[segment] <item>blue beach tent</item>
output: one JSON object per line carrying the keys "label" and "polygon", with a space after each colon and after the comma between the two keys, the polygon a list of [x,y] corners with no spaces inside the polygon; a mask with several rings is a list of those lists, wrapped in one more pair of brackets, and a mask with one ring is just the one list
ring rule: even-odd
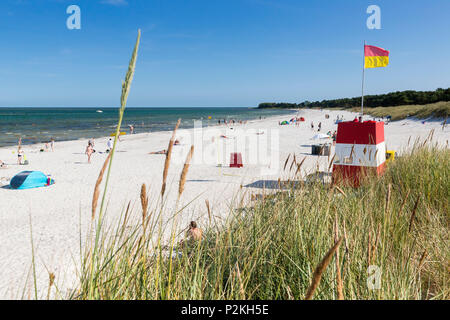
{"label": "blue beach tent", "polygon": [[43,187],[48,186],[54,184],[54,180],[49,177],[43,173],[39,171],[23,171],[16,175],[11,179],[10,184],[11,188],[16,189],[27,189]]}

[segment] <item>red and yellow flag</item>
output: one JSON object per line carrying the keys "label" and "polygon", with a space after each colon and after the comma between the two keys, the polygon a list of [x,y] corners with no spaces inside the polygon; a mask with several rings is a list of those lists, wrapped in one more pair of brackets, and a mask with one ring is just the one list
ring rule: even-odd
{"label": "red and yellow flag", "polygon": [[386,67],[389,63],[389,51],[378,47],[369,45],[365,45],[365,63],[364,68],[369,68]]}

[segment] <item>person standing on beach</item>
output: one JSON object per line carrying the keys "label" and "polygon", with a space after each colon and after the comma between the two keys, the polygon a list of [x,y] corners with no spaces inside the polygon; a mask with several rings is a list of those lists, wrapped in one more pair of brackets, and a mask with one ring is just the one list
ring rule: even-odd
{"label": "person standing on beach", "polygon": [[314,124],[315,123],[311,122],[311,128],[314,132]]}
{"label": "person standing on beach", "polygon": [[321,122],[319,122],[318,127],[318,132],[320,132],[321,128],[322,124],[321,126]]}
{"label": "person standing on beach", "polygon": [[18,164],[21,165],[22,163],[23,158],[24,154],[23,150],[22,150],[21,146],[19,146],[18,151]]}
{"label": "person standing on beach", "polygon": [[51,148],[51,151],[54,152],[54,144],[55,142],[54,138],[51,138],[50,144]]}
{"label": "person standing on beach", "polygon": [[97,151],[93,148],[95,148],[95,141],[93,137],[92,140],[91,138],[88,142],[88,146],[89,144],[92,148],[92,152],[94,153]]}
{"label": "person standing on beach", "polygon": [[91,143],[88,143],[88,145],[86,149],[85,154],[87,155],[88,159],[88,163],[91,163],[91,156],[93,152],[94,152],[93,147]]}
{"label": "person standing on beach", "polygon": [[106,152],[108,153],[112,150],[113,146],[113,143],[111,138],[110,137],[107,143],[107,148]]}

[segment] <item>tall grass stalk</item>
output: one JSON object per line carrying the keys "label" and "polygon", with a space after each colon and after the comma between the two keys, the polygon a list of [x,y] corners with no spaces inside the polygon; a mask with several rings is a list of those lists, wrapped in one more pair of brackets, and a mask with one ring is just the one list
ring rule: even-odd
{"label": "tall grass stalk", "polygon": [[161,190],[161,197],[163,197],[165,193],[166,190],[167,178],[170,165],[172,151],[175,140],[177,130],[181,122],[181,119],[178,119],[178,120],[173,131],[172,136],[169,142],[168,148],[166,152],[166,154],[163,172],[163,178]]}
{"label": "tall grass stalk", "polygon": [[34,292],[35,300],[39,299],[38,298],[37,280],[36,269],[35,255],[34,246],[33,236],[32,227],[32,222],[31,213],[29,217],[30,231],[31,246],[32,254],[32,268],[33,276]]}
{"label": "tall grass stalk", "polygon": [[169,272],[168,279],[167,294],[167,298],[171,297],[170,296],[171,285],[173,265],[173,253],[175,241],[177,227],[178,217],[178,205],[183,192],[186,181],[186,179],[190,164],[193,154],[194,150],[194,146],[192,145],[187,155],[186,160],[184,165],[180,176],[179,187],[177,202],[175,209],[175,215],[173,219],[171,240],[169,256]]}
{"label": "tall grass stalk", "polygon": [[[122,89],[119,112],[119,118],[114,139],[113,147],[108,155],[109,159],[108,169],[106,175],[105,184],[101,202],[95,234],[95,242],[90,262],[90,274],[93,274],[95,261],[99,244],[100,234],[103,221],[103,210],[105,202],[111,170],[117,143],[118,137],[120,133],[122,121],[131,85],[134,75],[138,51],[140,40],[141,32],[139,29],[135,46],[124,81],[122,83]],[[89,291],[89,297],[93,299],[94,289],[93,282],[90,282]],[[93,205],[92,211],[93,217],[95,214],[95,208]],[[94,193],[94,199],[93,204],[96,202]]]}

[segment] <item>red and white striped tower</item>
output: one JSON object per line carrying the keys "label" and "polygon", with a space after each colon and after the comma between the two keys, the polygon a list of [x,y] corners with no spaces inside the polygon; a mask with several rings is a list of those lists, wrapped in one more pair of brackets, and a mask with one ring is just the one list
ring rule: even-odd
{"label": "red and white striped tower", "polygon": [[354,121],[342,122],[338,123],[338,127],[336,140],[335,155],[333,166],[333,183],[342,183],[356,187],[360,185],[361,178],[369,174],[377,176],[381,175],[385,169],[386,151],[384,136],[384,122],[368,121],[360,122],[355,119]]}

